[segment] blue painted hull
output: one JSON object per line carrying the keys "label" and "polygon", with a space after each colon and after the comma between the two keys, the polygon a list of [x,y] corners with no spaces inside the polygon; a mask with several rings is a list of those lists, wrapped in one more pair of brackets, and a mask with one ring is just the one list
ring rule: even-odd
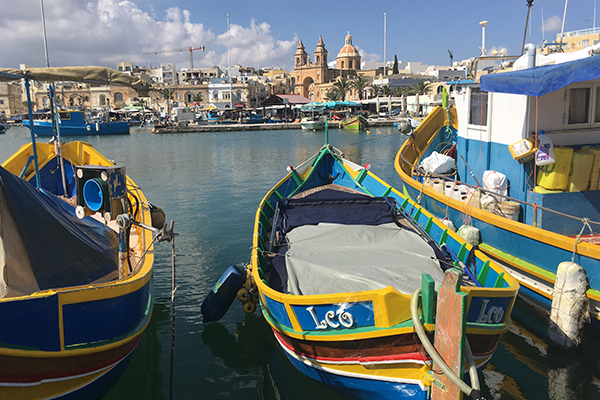
{"label": "blue painted hull", "polygon": [[426,400],[428,397],[428,391],[422,389],[417,385],[357,378],[338,375],[325,371],[316,369],[309,366],[285,352],[291,363],[301,372],[307,376],[336,390],[349,397],[362,400],[397,400],[401,399],[420,400]]}
{"label": "blue painted hull", "polygon": [[[117,121],[117,122],[86,124],[73,126],[61,124],[60,127],[60,132],[61,136],[71,136],[94,135],[105,135],[128,134],[130,133],[129,123],[122,121]],[[53,131],[51,122],[41,121],[34,121],[34,131],[37,136],[53,136]],[[22,122],[24,126],[29,126],[29,121],[26,120]]]}

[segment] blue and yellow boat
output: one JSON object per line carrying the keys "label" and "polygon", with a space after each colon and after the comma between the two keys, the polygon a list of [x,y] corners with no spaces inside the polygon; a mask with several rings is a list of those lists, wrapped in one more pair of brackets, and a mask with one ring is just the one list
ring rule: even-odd
{"label": "blue and yellow boat", "polygon": [[[246,312],[252,312],[257,301],[283,350],[294,366],[308,376],[354,398],[365,399],[427,399],[433,383],[439,380],[430,353],[424,346],[429,336],[441,336],[436,328],[441,316],[436,312],[441,296],[434,290],[456,266],[460,269],[459,290],[466,300],[462,322],[455,324],[470,345],[475,366],[482,368],[493,355],[500,335],[509,329],[510,315],[520,285],[498,265],[467,243],[425,210],[363,167],[345,159],[340,151],[327,144],[319,152],[296,168],[288,167],[289,173],[270,190],[260,203],[255,217],[252,255],[245,286],[238,293]],[[411,298],[414,305],[421,301],[420,316],[411,317]],[[420,326],[426,334],[422,341],[415,334]]]}
{"label": "blue and yellow boat", "polygon": [[[152,277],[156,228],[150,226],[160,224],[157,217],[153,224],[152,208],[138,186],[126,175],[124,167],[117,166],[87,143],[78,141],[67,143],[36,143],[33,131],[31,143],[23,146],[0,167],[0,309],[3,321],[0,331],[0,399],[98,399],[103,397],[120,378],[132,358],[139,340],[151,317],[152,305]],[[11,73],[3,77],[18,79],[31,77]]]}
{"label": "blue and yellow boat", "polygon": [[[517,58],[515,71],[485,74],[480,79],[449,82],[453,89],[454,106],[435,108],[404,143],[396,155],[395,168],[404,184],[404,193],[439,218],[447,218],[459,229],[464,223],[479,230],[479,248],[503,266],[521,285],[519,296],[546,314],[551,314],[561,303],[563,288],[559,266],[563,262],[577,263],[586,275],[586,294],[577,300],[584,312],[589,313],[592,330],[600,330],[600,249],[596,235],[600,221],[599,201],[600,145],[595,121],[600,120],[600,112],[584,101],[582,106],[574,106],[578,100],[593,92],[600,81],[599,59],[595,45],[579,53],[536,55],[534,46],[529,44],[529,53]],[[443,174],[423,169],[423,162],[435,152],[453,157],[456,166]],[[557,159],[548,165],[537,165],[536,156],[540,141],[545,136],[553,141]],[[581,328],[570,331],[570,340],[579,335]],[[575,118],[578,112],[583,113],[579,120]]]}

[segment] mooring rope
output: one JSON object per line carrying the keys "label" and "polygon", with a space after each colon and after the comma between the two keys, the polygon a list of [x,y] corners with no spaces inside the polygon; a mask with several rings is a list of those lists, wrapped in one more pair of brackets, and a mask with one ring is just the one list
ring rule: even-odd
{"label": "mooring rope", "polygon": [[583,222],[583,225],[579,233],[576,237],[576,239],[574,245],[572,256],[572,262],[576,262],[573,260],[575,259],[577,244],[578,244],[583,233],[586,227],[587,226],[590,231],[591,234],[594,235],[594,233],[590,225],[589,224],[589,219],[584,217],[581,221]]}
{"label": "mooring rope", "polygon": [[[175,294],[177,289],[176,282],[176,272],[175,263],[176,259],[175,246],[175,238],[173,235],[172,242],[172,276],[171,299],[171,343],[170,366],[169,396],[169,400],[172,400],[173,382],[174,359],[175,347]],[[172,221],[171,226],[171,232],[173,231],[174,221]]]}

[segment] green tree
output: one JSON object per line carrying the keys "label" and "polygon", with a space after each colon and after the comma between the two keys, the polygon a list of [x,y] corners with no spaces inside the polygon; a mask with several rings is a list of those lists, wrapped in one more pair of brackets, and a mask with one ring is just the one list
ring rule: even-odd
{"label": "green tree", "polygon": [[388,85],[383,85],[381,88],[381,94],[384,96],[390,96],[392,93],[392,88]]}
{"label": "green tree", "polygon": [[394,75],[399,73],[398,64],[397,55],[394,55],[394,59],[393,70],[392,74],[394,74]]}
{"label": "green tree", "polygon": [[137,100],[134,104],[134,106],[139,107],[145,108],[146,106],[146,101],[142,99],[137,99]]}
{"label": "green tree", "polygon": [[171,109],[171,101],[173,100],[174,96],[173,92],[170,88],[165,88],[161,90],[161,94],[162,98],[167,100],[167,115],[170,115]]}
{"label": "green tree", "polygon": [[195,102],[201,103],[203,101],[203,97],[201,93],[197,92],[199,93],[195,93],[192,97],[192,101]]}
{"label": "green tree", "polygon": [[377,97],[383,94],[382,85],[372,84],[370,88],[372,96],[373,97]]}
{"label": "green tree", "polygon": [[363,93],[365,89],[369,87],[370,83],[370,82],[367,78],[363,76],[358,76],[360,77],[355,78],[351,83],[353,89],[355,89],[358,93],[359,99],[362,100],[363,98]]}
{"label": "green tree", "polygon": [[340,79],[336,81],[333,85],[334,88],[338,91],[342,101],[346,101],[346,93],[352,89],[351,83],[352,82],[345,78],[340,78]]}
{"label": "green tree", "polygon": [[328,101],[338,101],[340,98],[340,94],[335,88],[331,88],[333,89],[327,91],[325,94],[324,99]]}
{"label": "green tree", "polygon": [[429,93],[430,89],[431,89],[430,84],[431,83],[423,81],[419,81],[413,85],[415,92],[415,94],[424,95],[428,93]]}
{"label": "green tree", "polygon": [[78,98],[79,106],[83,106],[85,110],[85,101],[86,103],[89,99],[88,95],[82,94],[78,96]]}

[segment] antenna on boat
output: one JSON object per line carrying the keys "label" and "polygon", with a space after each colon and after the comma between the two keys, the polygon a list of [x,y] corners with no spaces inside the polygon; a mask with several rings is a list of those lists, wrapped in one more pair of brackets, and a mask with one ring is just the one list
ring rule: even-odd
{"label": "antenna on boat", "polygon": [[527,32],[528,25],[530,16],[530,10],[533,4],[534,0],[527,0],[527,8],[528,6],[527,16],[524,34],[522,48],[521,55],[525,54],[524,53],[524,50]]}
{"label": "antenna on boat", "polygon": [[[62,147],[60,133],[60,129],[58,121],[58,115],[55,109],[57,102],[56,103],[55,85],[53,81],[50,85],[50,96],[49,96],[51,112],[52,124],[55,129],[56,134],[55,139],[57,142],[57,146],[55,143],[55,148],[57,149],[60,165],[62,183],[63,187],[64,195],[67,196],[67,191],[66,178],[64,168],[64,160],[62,154]],[[46,61],[46,67],[49,68],[49,61],[47,41],[45,18],[44,7],[43,0],[40,0],[43,30],[44,45]]]}
{"label": "antenna on boat", "polygon": [[325,123],[325,145],[326,147],[329,143],[328,136],[328,121],[326,118]]}

